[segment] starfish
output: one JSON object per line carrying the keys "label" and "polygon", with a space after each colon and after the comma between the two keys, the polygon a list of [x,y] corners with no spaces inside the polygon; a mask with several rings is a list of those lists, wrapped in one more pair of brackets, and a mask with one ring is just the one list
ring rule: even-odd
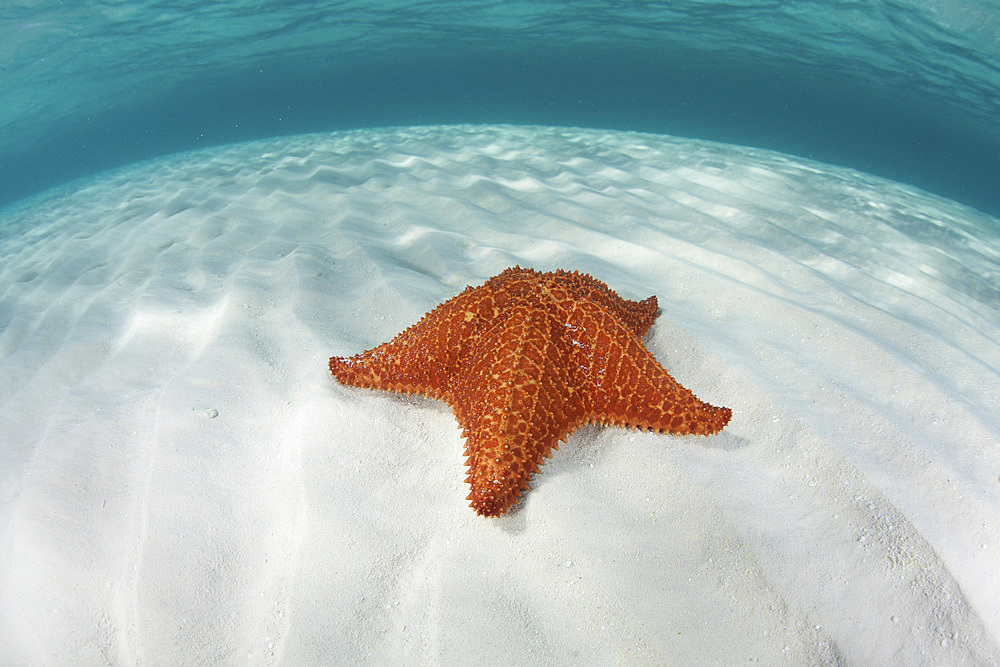
{"label": "starfish", "polygon": [[562,271],[546,273],[514,267],[448,300],[388,342],[353,357],[331,357],[328,364],[332,375],[345,385],[427,396],[444,401],[452,408],[466,442],[470,506],[483,516],[504,515],[515,503],[540,465],[576,428],[593,423],[673,433],[709,435],[720,431],[731,419],[731,409],[706,404],[672,378],[640,341],[659,312],[655,295],[639,302],[624,299],[591,275]]}

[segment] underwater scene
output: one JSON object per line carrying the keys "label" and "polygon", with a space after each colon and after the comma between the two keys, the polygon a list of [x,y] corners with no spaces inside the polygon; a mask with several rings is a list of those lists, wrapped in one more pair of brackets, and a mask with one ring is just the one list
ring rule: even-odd
{"label": "underwater scene", "polygon": [[0,664],[371,663],[450,664],[994,664],[1000,661],[1000,35],[1000,7],[992,2],[197,2],[12,2],[0,9]]}

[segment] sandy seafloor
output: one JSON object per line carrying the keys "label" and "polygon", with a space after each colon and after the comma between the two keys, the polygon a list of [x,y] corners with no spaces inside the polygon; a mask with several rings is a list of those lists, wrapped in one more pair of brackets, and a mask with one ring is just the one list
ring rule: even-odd
{"label": "sandy seafloor", "polygon": [[[745,663],[982,664],[1000,661],[1000,221],[896,183],[765,151],[644,134],[567,129],[462,126],[358,131],[267,140],[165,158],[71,185],[0,213],[0,527],[0,662],[8,664],[502,663],[740,664]],[[587,271],[630,299],[657,294],[662,312],[647,338],[647,346],[679,381],[707,401],[733,408],[732,423],[717,437],[677,437],[590,426],[578,431],[546,465],[513,515],[483,519],[467,507],[461,437],[449,409],[439,402],[338,386],[327,373],[327,357],[361,351],[390,338],[445,299],[514,265]]]}

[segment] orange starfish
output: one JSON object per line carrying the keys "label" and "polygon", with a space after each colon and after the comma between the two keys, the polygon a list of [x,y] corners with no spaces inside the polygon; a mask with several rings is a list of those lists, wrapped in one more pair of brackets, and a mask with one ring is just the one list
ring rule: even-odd
{"label": "orange starfish", "polygon": [[494,516],[506,513],[528,486],[528,479],[559,444],[580,426],[593,422],[681,434],[712,434],[721,430],[731,419],[731,409],[703,403],[670,376],[640,341],[658,314],[655,295],[640,302],[625,300],[590,275],[560,271],[545,273],[513,267],[443,303],[390,341],[354,357],[330,357],[329,368],[338,381],[347,385],[429,396],[451,405],[467,443],[471,506],[481,515]]}

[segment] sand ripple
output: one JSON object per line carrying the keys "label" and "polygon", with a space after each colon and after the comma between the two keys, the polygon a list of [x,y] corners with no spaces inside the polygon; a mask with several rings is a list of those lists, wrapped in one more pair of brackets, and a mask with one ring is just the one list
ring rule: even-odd
{"label": "sand ripple", "polygon": [[[1000,280],[1000,221],[899,184],[763,151],[642,134],[525,127],[426,127],[282,138],[172,157],[101,176],[0,212],[0,526],[2,662],[470,662],[719,662],[989,663],[1000,660]],[[734,408],[733,421],[720,437],[678,438],[591,427],[576,434],[545,468],[519,512],[500,520],[482,520],[465,506],[460,434],[441,404],[340,388],[326,374],[326,357],[359,351],[387,339],[445,298],[512,265],[589,271],[631,299],[657,294],[663,311],[647,342],[673,374],[705,400]]]}

